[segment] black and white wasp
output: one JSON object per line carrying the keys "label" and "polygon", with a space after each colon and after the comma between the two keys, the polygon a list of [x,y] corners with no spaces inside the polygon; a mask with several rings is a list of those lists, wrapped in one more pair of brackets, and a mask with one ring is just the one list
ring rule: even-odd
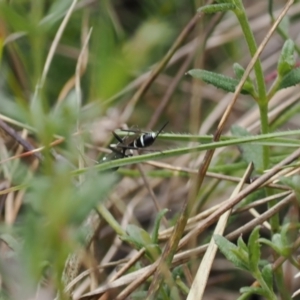
{"label": "black and white wasp", "polygon": [[[134,134],[121,137],[115,132],[112,133],[118,142],[117,144],[111,144],[108,148],[113,152],[103,157],[104,158],[99,162],[101,163],[130,156],[133,154],[127,153],[129,149],[130,150],[139,150],[151,146],[155,141],[158,136],[162,131],[168,123],[167,121],[157,132],[146,132],[139,130],[130,129],[126,130],[121,130],[130,133],[134,133]],[[115,168],[112,170],[116,170],[119,168]]]}

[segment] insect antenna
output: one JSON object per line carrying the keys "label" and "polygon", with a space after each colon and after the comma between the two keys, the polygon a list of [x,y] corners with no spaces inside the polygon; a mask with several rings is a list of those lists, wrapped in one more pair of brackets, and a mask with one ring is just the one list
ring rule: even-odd
{"label": "insect antenna", "polygon": [[155,138],[155,140],[160,133],[161,133],[168,123],[168,120],[160,129],[156,134]]}

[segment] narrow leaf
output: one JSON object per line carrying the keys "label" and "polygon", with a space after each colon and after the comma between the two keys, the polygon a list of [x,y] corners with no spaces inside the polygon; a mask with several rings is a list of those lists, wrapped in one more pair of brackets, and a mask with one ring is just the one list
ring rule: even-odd
{"label": "narrow leaf", "polygon": [[135,225],[131,224],[132,225],[128,225],[126,230],[129,236],[129,240],[128,238],[124,238],[127,240],[132,242],[137,246],[140,248],[152,243],[150,236],[145,230]]}
{"label": "narrow leaf", "polygon": [[[248,293],[244,293],[235,300],[247,300],[251,298],[251,293],[250,292]],[[240,291],[241,293],[241,288]]]}
{"label": "narrow leaf", "polygon": [[273,275],[272,266],[269,264],[265,266],[262,270],[262,276],[264,280],[268,286],[270,290],[273,290]]}
{"label": "narrow leaf", "polygon": [[235,75],[239,81],[243,76],[245,71],[245,70],[240,64],[236,63],[234,63],[233,68]]}
{"label": "narrow leaf", "polygon": [[299,175],[295,175],[291,177],[282,177],[280,178],[280,182],[281,182],[288,186],[292,188],[296,195],[299,200],[300,198],[300,177]]}
{"label": "narrow leaf", "polygon": [[168,209],[162,209],[158,214],[155,220],[154,227],[152,233],[151,239],[153,244],[158,244],[158,234],[161,220],[163,217],[168,211]]}
{"label": "narrow leaf", "polygon": [[[256,170],[261,171],[259,170],[263,170],[263,146],[255,144],[249,143],[245,144],[243,144],[238,146],[241,151],[242,155],[242,158],[248,163],[249,163],[253,162],[255,169]],[[245,129],[239,126],[232,126],[231,131],[233,135],[241,137],[251,136],[251,134]]]}
{"label": "narrow leaf", "polygon": [[72,3],[72,0],[66,0],[62,1],[56,1],[51,4],[47,13],[40,23],[41,26],[50,28],[52,26],[61,19],[69,8]]}
{"label": "narrow leaf", "polygon": [[[201,80],[218,88],[222,89],[227,92],[234,92],[239,82],[238,80],[221,74],[208,71],[200,69],[194,69],[189,71],[186,73],[190,75],[193,77]],[[249,92],[243,88],[241,92],[241,93],[245,94],[249,94]]]}
{"label": "narrow leaf", "polygon": [[278,88],[278,90],[283,89],[296,85],[300,82],[300,68],[294,68],[284,76]]}
{"label": "narrow leaf", "polygon": [[288,223],[283,226],[282,227],[280,234],[281,239],[283,247],[285,248],[289,248],[291,245],[292,244],[289,239],[289,233],[291,225],[292,224]]}
{"label": "narrow leaf", "polygon": [[248,252],[248,248],[244,241],[243,240],[241,236],[238,238],[237,245],[238,243],[238,248],[239,248],[244,251],[247,252]]}
{"label": "narrow leaf", "polygon": [[148,257],[149,257],[152,262],[154,262],[161,254],[161,250],[157,244],[147,244],[149,245],[145,245],[146,253]]}
{"label": "narrow leaf", "polygon": [[[249,76],[248,76],[243,86],[243,89],[253,96],[255,99],[256,97],[256,93],[254,85],[252,81]],[[236,63],[234,63],[233,68],[235,75],[239,81],[240,81],[244,74],[245,70],[240,64]]]}
{"label": "narrow leaf", "polygon": [[267,245],[273,249],[276,253],[281,254],[281,244],[280,235],[278,234],[274,234],[273,238],[272,236],[272,241],[269,240],[264,238],[260,238],[259,241],[259,242]]}
{"label": "narrow leaf", "polygon": [[0,235],[0,240],[1,240],[7,244],[9,248],[10,248],[14,251],[16,252],[16,251],[20,250],[21,246],[21,245],[12,235],[7,233],[4,233]]}
{"label": "narrow leaf", "polygon": [[268,240],[263,238],[259,239],[259,241],[265,244],[266,244],[276,251],[279,254],[285,257],[288,257],[290,254],[290,249],[291,243],[289,243],[288,236],[288,232],[290,225],[291,224],[285,224],[282,228],[281,233],[274,234],[272,238],[272,242]]}
{"label": "narrow leaf", "polygon": [[16,11],[18,10],[12,8],[12,6],[1,1],[0,4],[0,17],[16,31],[19,31],[31,33],[35,31],[36,31],[36,29],[31,22],[32,20],[29,18],[25,18],[20,14]]}
{"label": "narrow leaf", "polygon": [[137,249],[145,248],[146,252],[146,254],[150,260],[152,262],[153,262],[158,258],[161,253],[161,251],[158,245],[152,243],[150,236],[145,230],[135,225],[131,224],[132,225],[128,225],[126,230],[128,234],[127,236],[122,236],[120,237],[122,240],[127,242],[134,246]]}
{"label": "narrow leaf", "polygon": [[235,254],[238,259],[235,265],[239,268],[243,270],[249,271],[249,259],[248,250],[246,253],[244,250],[240,249],[234,249],[233,248],[232,253]]}
{"label": "narrow leaf", "polygon": [[220,12],[225,12],[230,10],[234,10],[236,7],[234,4],[230,3],[223,3],[219,4],[215,4],[207,5],[201,7],[196,11],[198,12],[202,12],[206,14],[210,14]]}
{"label": "narrow leaf", "polygon": [[285,33],[286,36],[289,36],[289,32],[291,24],[290,20],[290,16],[285,15],[279,24],[279,29],[284,33]]}
{"label": "narrow leaf", "polygon": [[265,290],[260,287],[242,287],[240,290],[241,293],[254,294],[262,295],[263,296],[267,299],[269,299],[269,295]]}
{"label": "narrow leaf", "polygon": [[293,41],[291,39],[287,39],[289,40],[286,40],[282,49],[280,57],[278,62],[277,69],[279,75],[282,76],[286,75],[289,72],[294,68],[295,63],[294,50],[295,46]]}
{"label": "narrow leaf", "polygon": [[2,57],[4,45],[4,38],[1,34],[0,37],[0,66],[2,62]]}
{"label": "narrow leaf", "polygon": [[251,270],[251,271],[256,272],[258,269],[258,265],[260,258],[260,245],[258,240],[259,238],[259,234],[260,226],[257,226],[252,232],[249,238],[248,244],[249,254],[249,266]]}
{"label": "narrow leaf", "polygon": [[238,254],[242,254],[239,251],[239,250],[236,245],[228,241],[227,239],[220,235],[214,235],[214,239],[218,247],[224,256],[230,261],[237,267],[244,270],[248,270],[248,269],[244,261],[241,259],[240,258]]}

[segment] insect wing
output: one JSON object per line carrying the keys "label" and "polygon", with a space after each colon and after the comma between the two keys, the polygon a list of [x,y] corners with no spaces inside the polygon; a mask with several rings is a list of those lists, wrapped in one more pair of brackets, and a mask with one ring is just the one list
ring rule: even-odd
{"label": "insect wing", "polygon": [[124,149],[132,149],[133,146],[134,148],[134,142],[139,139],[140,135],[139,134],[136,134],[132,135],[128,135],[122,138],[122,143],[119,143],[115,145],[114,146],[115,149],[119,149],[120,151]]}
{"label": "insect wing", "polygon": [[110,153],[104,156],[100,162],[101,163],[102,163],[114,160],[119,159],[124,157],[123,153],[119,152],[113,152],[111,153]]}
{"label": "insect wing", "polygon": [[[117,150],[113,150],[113,152],[106,155],[101,159],[99,163],[103,163],[115,160],[120,159],[126,156],[123,152]],[[117,167],[109,169],[109,171],[114,171],[118,170],[119,167]]]}

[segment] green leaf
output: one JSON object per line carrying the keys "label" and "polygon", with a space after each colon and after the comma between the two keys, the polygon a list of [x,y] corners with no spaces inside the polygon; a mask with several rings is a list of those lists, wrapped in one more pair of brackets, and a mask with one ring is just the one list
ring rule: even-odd
{"label": "green leaf", "polygon": [[46,28],[50,28],[51,27],[60,20],[61,20],[68,10],[71,4],[72,4],[72,0],[66,0],[62,1],[56,0],[58,1],[52,1],[46,16],[41,20],[40,25]]}
{"label": "green leaf", "polygon": [[37,32],[38,28],[31,23],[31,19],[29,18],[25,18],[20,14],[18,13],[16,9],[13,9],[11,5],[4,4],[2,0],[2,2],[0,2],[0,17],[4,19],[8,25],[9,24],[14,30],[15,31],[19,31],[23,32],[32,33]]}
{"label": "green leaf", "polygon": [[158,234],[161,220],[163,217],[168,211],[168,209],[162,209],[157,215],[155,220],[154,227],[152,233],[151,239],[153,244],[158,244]]}
{"label": "green leaf", "polygon": [[269,264],[265,266],[262,270],[262,276],[264,280],[268,286],[270,290],[273,290],[273,272],[271,264]]}
{"label": "green leaf", "polygon": [[152,262],[153,262],[158,259],[158,258],[161,254],[161,250],[157,244],[147,244],[146,246],[145,244],[146,254],[151,261]]}
{"label": "green leaf", "polygon": [[246,300],[251,299],[251,294],[253,293],[243,293],[242,295],[237,298],[237,300]]}
{"label": "green leaf", "polygon": [[2,63],[2,57],[4,46],[4,37],[0,36],[0,66]]}
{"label": "green leaf", "polygon": [[280,235],[278,234],[274,234],[272,238],[272,241],[269,240],[264,238],[260,238],[259,241],[259,242],[267,245],[271,247],[276,253],[280,254],[281,252],[281,244]]}
{"label": "green leaf", "polygon": [[[288,224],[284,224],[284,226],[282,226],[280,233],[281,240],[282,244],[285,249],[285,250],[290,248],[292,245],[292,244],[289,239],[289,233],[288,235],[291,225],[290,223],[286,223]],[[289,255],[289,253],[286,253],[286,255]]]}
{"label": "green leaf", "polygon": [[296,85],[300,82],[300,68],[294,68],[284,76],[278,88],[278,90],[283,89]]}
{"label": "green leaf", "polygon": [[21,249],[21,245],[12,235],[7,233],[4,233],[0,235],[0,240],[1,240],[7,244],[9,248],[10,248],[15,252],[20,250]]}
{"label": "green leaf", "polygon": [[207,5],[201,7],[197,9],[197,12],[202,12],[206,14],[210,14],[220,12],[225,12],[231,10],[233,10],[237,7],[233,4],[231,3],[223,3],[219,4],[215,4]]}
{"label": "green leaf", "polygon": [[[200,69],[194,69],[189,71],[186,73],[190,75],[193,77],[201,80],[218,88],[222,89],[227,92],[232,92],[233,94],[236,88],[236,87],[239,83],[240,82],[236,79],[221,74],[208,71]],[[243,94],[249,94],[249,92],[243,88],[241,92]]]}
{"label": "green leaf", "polygon": [[150,235],[143,229],[135,225],[131,224],[127,226],[126,230],[130,238],[131,238],[135,245],[136,245],[140,248],[152,243],[152,241]]}
{"label": "green leaf", "polygon": [[[105,175],[97,173],[91,170],[90,172],[86,173],[86,179],[81,185],[79,190],[72,192],[76,193],[76,197],[71,198],[70,200],[66,202],[66,205],[69,205],[69,209],[65,208],[70,216],[70,222],[74,222],[75,224],[82,223],[85,219],[91,210],[93,210],[97,204],[105,201],[107,195],[111,189],[114,183],[116,178],[113,174],[109,174]],[[98,183],[101,182],[101,184]]]}
{"label": "green leaf", "polygon": [[286,15],[285,15],[281,22],[279,24],[279,29],[284,33],[285,33],[286,36],[289,36],[290,22],[290,17]]}
{"label": "green leaf", "polygon": [[238,259],[238,261],[239,265],[235,265],[239,268],[244,270],[249,271],[249,259],[248,250],[246,253],[244,250],[240,249],[234,249],[233,248],[232,253],[235,254]]}
{"label": "green leaf", "polygon": [[135,246],[138,250],[142,248],[145,248],[146,252],[146,254],[151,261],[152,262],[153,262],[158,258],[161,253],[161,251],[158,245],[157,244],[153,244],[150,235],[143,229],[135,225],[131,224],[132,225],[128,225],[126,230],[128,234],[128,236],[121,236],[120,238],[125,241]]}
{"label": "green leaf", "polygon": [[235,2],[232,0],[215,0],[217,1],[213,1],[219,4],[231,3]]}
{"label": "green leaf", "polygon": [[224,256],[230,261],[237,267],[244,270],[249,270],[247,266],[247,261],[246,261],[244,253],[239,249],[238,249],[236,245],[232,243],[222,236],[220,235],[214,235],[214,239],[218,247]]}
{"label": "green leaf", "polygon": [[142,300],[147,298],[147,291],[136,291],[132,293],[131,296],[132,300]]}
{"label": "green leaf", "polygon": [[127,236],[125,235],[121,236],[118,237],[123,241],[126,242],[131,245],[133,245],[137,250],[138,248],[138,250],[142,248],[142,245],[141,244],[137,244],[135,239],[128,235]]}
{"label": "green leaf", "polygon": [[252,232],[250,235],[248,242],[249,256],[249,266],[251,271],[253,272],[257,272],[258,270],[258,266],[260,258],[260,245],[258,240],[259,238],[259,234],[260,226],[257,226]]}
{"label": "green leaf", "polygon": [[248,252],[248,248],[244,241],[243,240],[241,236],[238,238],[237,245],[238,243],[238,248],[239,248],[244,251],[247,252]]}
{"label": "green leaf", "polygon": [[235,75],[239,81],[243,76],[245,71],[245,70],[240,64],[236,63],[234,63],[233,68]]}
{"label": "green leaf", "polygon": [[[249,143],[246,144],[243,144],[238,146],[241,151],[243,160],[245,160],[248,164],[252,162],[253,162],[256,171],[262,171],[264,167],[263,166],[263,146],[255,144]],[[232,134],[236,136],[242,137],[251,136],[251,134],[245,129],[239,126],[235,125],[231,127],[231,130]]]}
{"label": "green leaf", "polygon": [[289,40],[286,40],[282,49],[280,57],[278,63],[277,68],[278,74],[282,77],[286,75],[288,73],[294,68],[295,64],[294,50],[295,46],[293,41],[291,39],[287,39]]}
{"label": "green leaf", "polygon": [[[282,254],[280,255],[285,256],[289,254],[290,253],[285,253],[286,251],[282,238],[281,234],[274,234],[272,238],[272,241],[273,243],[279,251],[276,253]],[[275,246],[274,249],[275,251]]]}
{"label": "green leaf", "polygon": [[251,294],[256,294],[264,296],[267,299],[269,299],[269,295],[265,290],[260,287],[242,287],[240,290],[241,293],[246,293],[250,295]]}
{"label": "green leaf", "polygon": [[300,198],[300,177],[299,175],[295,175],[291,177],[282,177],[280,178],[280,182],[281,182],[288,186],[292,188],[296,195],[299,200]]}
{"label": "green leaf", "polygon": [[[243,89],[247,90],[249,94],[251,94],[255,99],[256,97],[256,93],[254,85],[252,81],[249,76],[248,76],[244,84]],[[236,63],[234,63],[233,68],[235,74],[238,80],[240,81],[244,74],[245,70],[240,64]]]}
{"label": "green leaf", "polygon": [[274,234],[272,238],[272,242],[268,240],[263,238],[259,239],[262,243],[266,244],[276,251],[279,254],[285,257],[288,257],[290,254],[291,248],[291,244],[288,239],[288,233],[290,226],[290,224],[288,223],[283,226],[280,233]]}

